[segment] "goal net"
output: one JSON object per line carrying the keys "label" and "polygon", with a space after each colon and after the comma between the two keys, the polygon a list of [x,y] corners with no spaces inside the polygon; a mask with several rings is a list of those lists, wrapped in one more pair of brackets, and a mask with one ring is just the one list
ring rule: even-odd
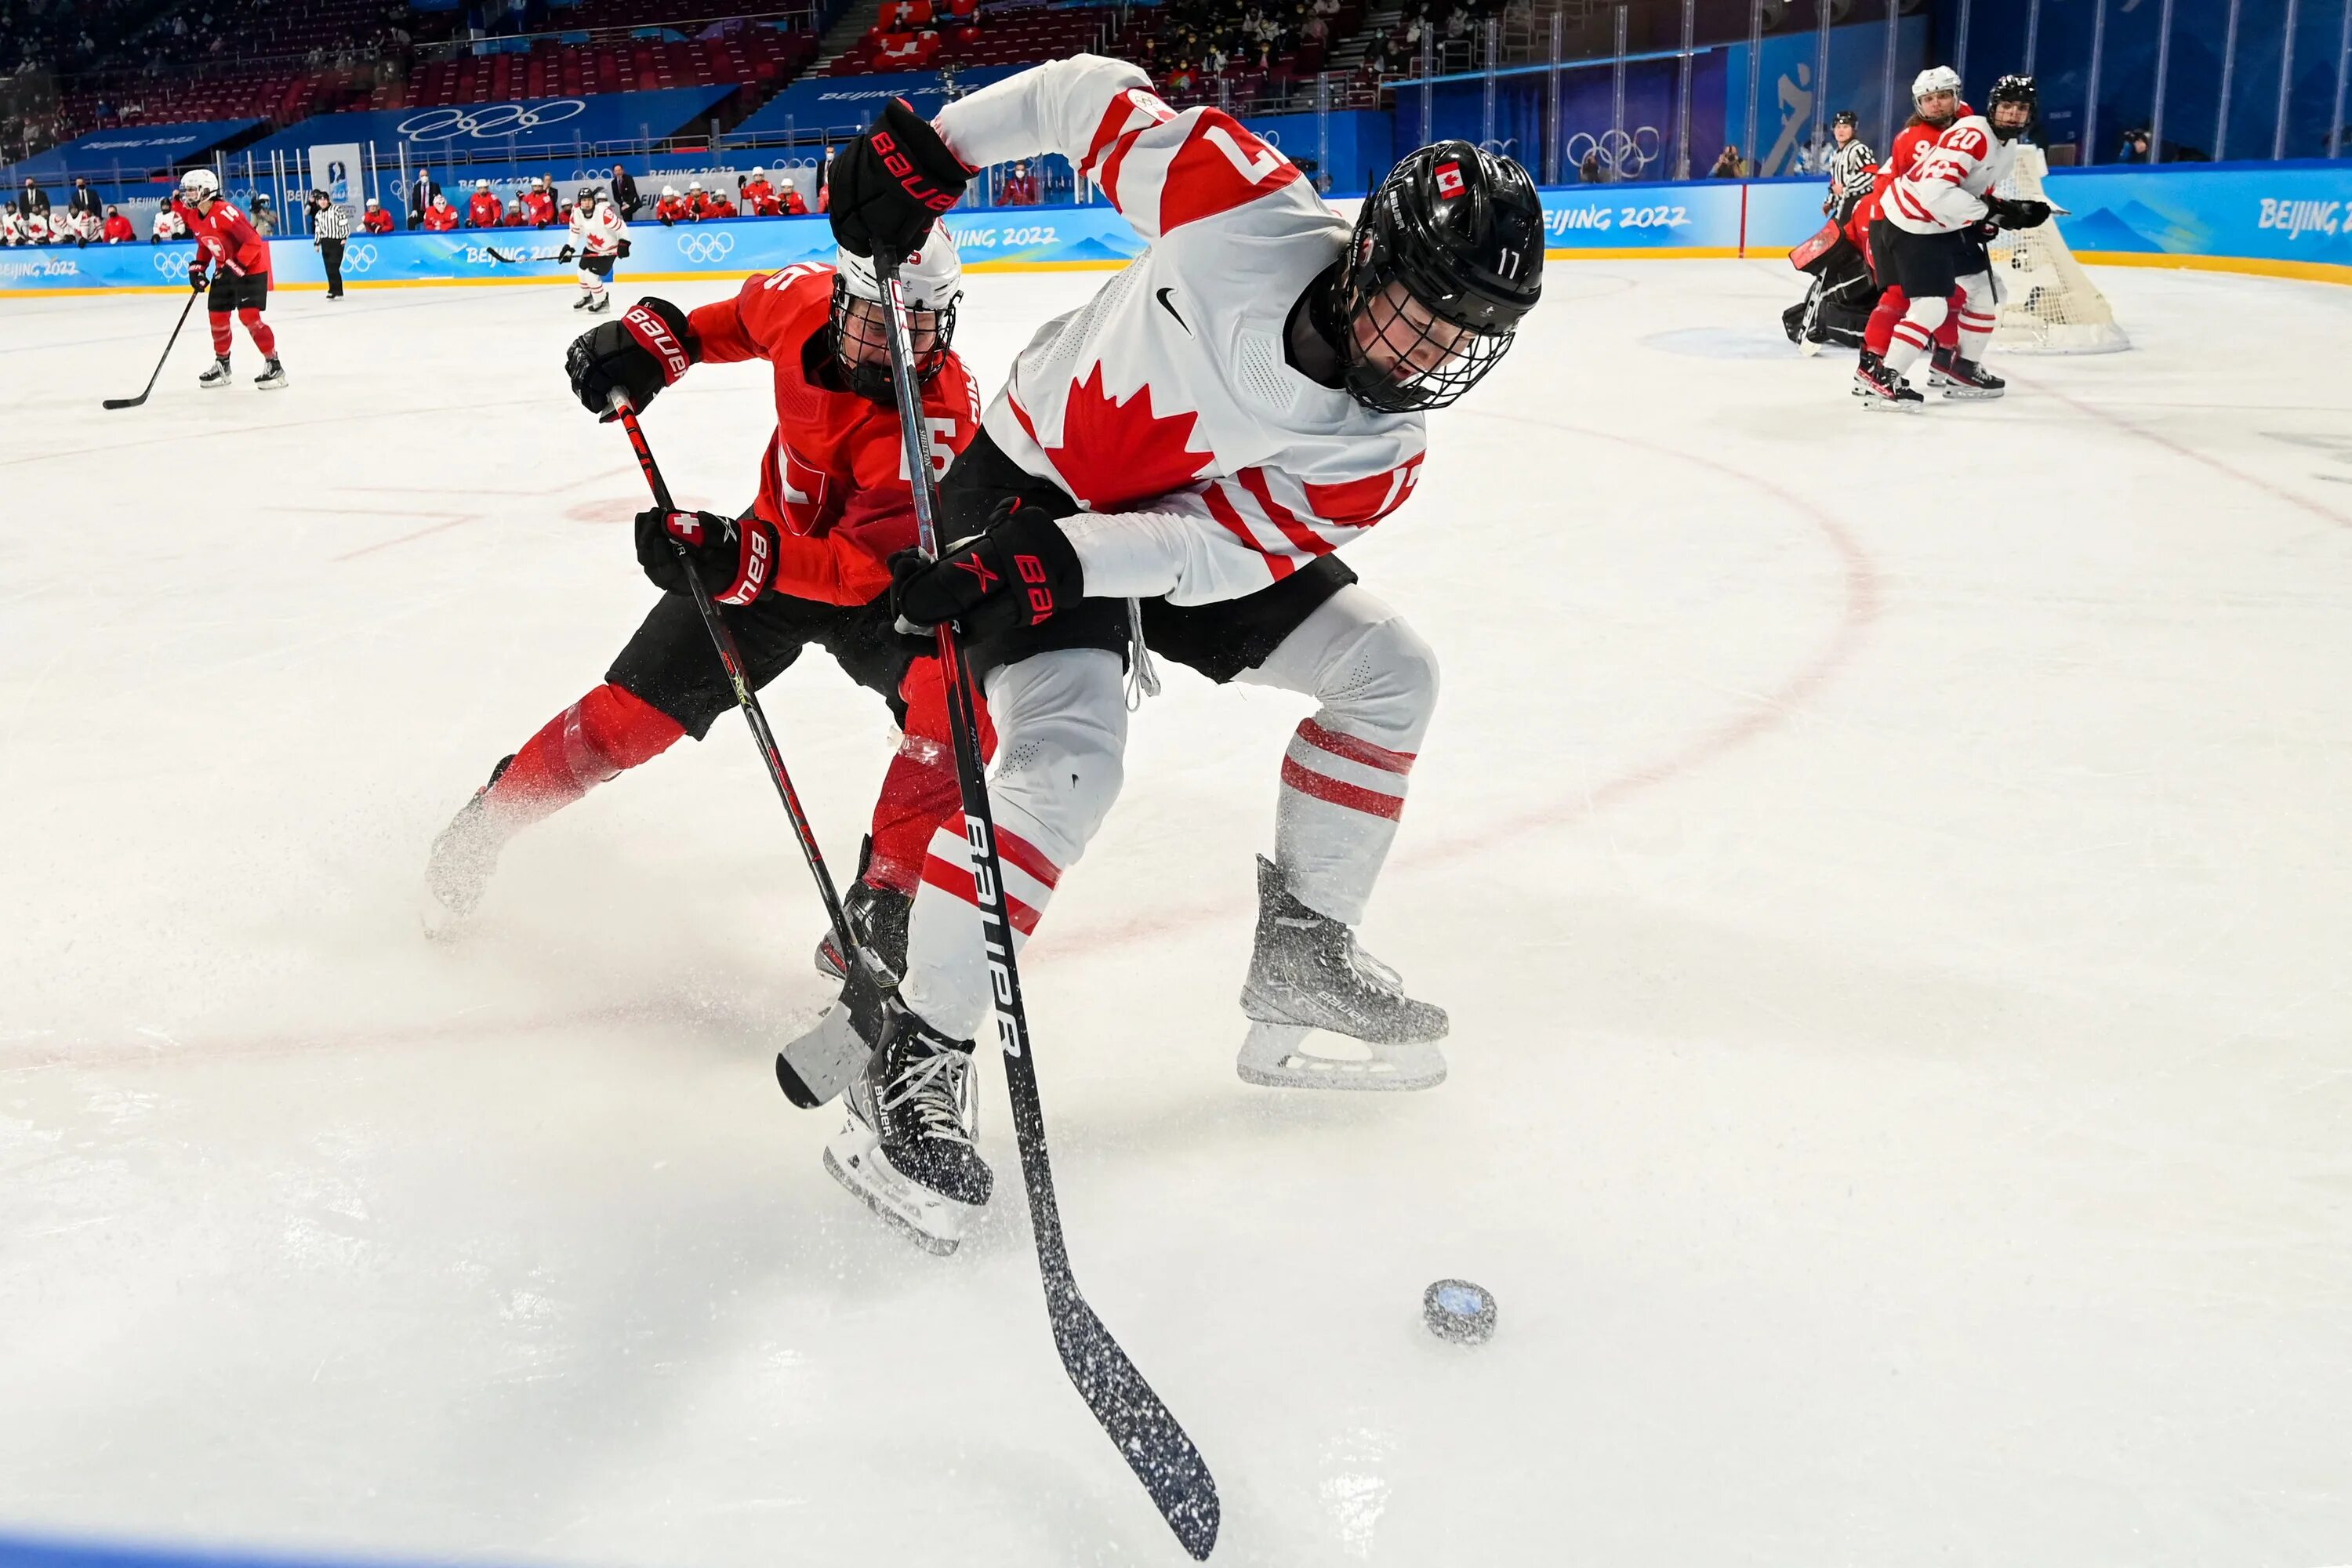
{"label": "goal net", "polygon": [[[2128,349],[2130,342],[2116,321],[2112,308],[2067,247],[2055,219],[2035,229],[2002,231],[1989,246],[2002,303],[1994,342],[2009,350],[2057,353],[2097,353]],[[2000,187],[2000,194],[2011,198],[2049,201],[2043,185],[2048,165],[2042,149],[2032,145],[2020,146],[2012,176]]]}

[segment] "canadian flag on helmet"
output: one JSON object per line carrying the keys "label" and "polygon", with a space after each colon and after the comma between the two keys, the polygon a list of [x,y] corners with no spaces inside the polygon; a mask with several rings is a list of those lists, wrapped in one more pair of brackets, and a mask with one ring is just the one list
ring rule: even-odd
{"label": "canadian flag on helmet", "polygon": [[1435,165],[1434,175],[1439,194],[1442,198],[1451,198],[1462,195],[1466,187],[1457,162],[1451,161]]}

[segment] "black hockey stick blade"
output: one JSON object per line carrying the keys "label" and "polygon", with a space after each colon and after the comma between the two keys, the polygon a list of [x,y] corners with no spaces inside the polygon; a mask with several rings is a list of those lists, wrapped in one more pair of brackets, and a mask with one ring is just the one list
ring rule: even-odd
{"label": "black hockey stick blade", "polygon": [[1204,1562],[1214,1550],[1222,1512],[1214,1479],[1198,1448],[1076,1289],[1074,1280],[1048,1281],[1050,1322],[1058,1352],[1070,1379],[1189,1554]]}
{"label": "black hockey stick blade", "polygon": [[483,248],[492,260],[496,262],[509,265],[517,264],[518,258],[504,254],[494,247],[485,245]]}
{"label": "black hockey stick blade", "polygon": [[199,291],[191,289],[182,313],[147,384],[141,393],[131,398],[111,398],[103,400],[102,407],[108,411],[142,405],[149,397],[189,315]]}

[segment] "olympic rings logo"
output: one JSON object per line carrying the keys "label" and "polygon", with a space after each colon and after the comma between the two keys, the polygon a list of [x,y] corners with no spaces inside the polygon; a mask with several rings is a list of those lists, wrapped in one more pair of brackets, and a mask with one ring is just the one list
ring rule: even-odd
{"label": "olympic rings logo", "polygon": [[362,243],[347,247],[342,264],[344,269],[355,272],[366,272],[379,258],[376,248],[372,243]]}
{"label": "olympic rings logo", "polygon": [[1633,180],[1663,155],[1662,135],[1656,127],[1642,126],[1630,131],[1612,129],[1596,137],[1584,132],[1570,136],[1563,150],[1569,168],[1580,167],[1587,155],[1597,154],[1600,167],[1614,181]]}
{"label": "olympic rings logo", "polygon": [[184,276],[189,267],[195,261],[197,254],[193,248],[185,250],[157,250],[152,257],[152,265],[159,275],[166,277]]}
{"label": "olympic rings logo", "polygon": [[732,234],[718,233],[691,233],[679,237],[677,243],[678,251],[686,259],[705,264],[713,264],[726,258],[734,247],[735,241]]}
{"label": "olympic rings logo", "polygon": [[468,135],[479,140],[499,139],[572,118],[585,112],[584,101],[576,98],[546,101],[534,107],[514,102],[487,106],[474,111],[450,106],[430,110],[398,123],[395,133],[411,142],[443,142]]}

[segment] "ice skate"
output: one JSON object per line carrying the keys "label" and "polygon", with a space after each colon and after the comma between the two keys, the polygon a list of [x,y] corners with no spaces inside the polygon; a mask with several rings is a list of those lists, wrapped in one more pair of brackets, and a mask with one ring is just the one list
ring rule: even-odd
{"label": "ice skate", "polygon": [[1902,374],[1889,368],[1882,359],[1872,356],[1856,370],[1856,393],[1864,398],[1864,408],[1874,412],[1890,410],[1916,414],[1924,411],[1925,397],[1910,385]]}
{"label": "ice skate", "polygon": [[1875,378],[1884,374],[1883,363],[1878,355],[1864,348],[1860,354],[1853,374],[1850,391],[1853,395],[1860,397],[1872,395]]}
{"label": "ice skate", "polygon": [[1943,396],[1948,399],[1966,400],[1987,400],[2000,398],[2005,395],[2006,380],[1986,369],[1979,363],[1954,355],[1945,367],[1940,383]]}
{"label": "ice skate", "polygon": [[288,385],[288,378],[283,366],[277,356],[271,355],[267,360],[264,372],[254,379],[257,388],[262,390],[274,390],[282,389]]}
{"label": "ice skate", "polygon": [[593,314],[604,312],[609,307],[609,294],[601,290],[593,296],[588,306],[589,312]]}
{"label": "ice skate", "polygon": [[1448,1034],[1450,1021],[1443,1009],[1405,996],[1399,975],[1360,949],[1349,928],[1307,907],[1288,892],[1279,868],[1261,856],[1258,860],[1260,906],[1252,965],[1240,999],[1252,1024],[1236,1065],[1243,1080],[1265,1086],[1362,1090],[1412,1090],[1433,1087],[1445,1078],[1446,1064],[1435,1043]]}
{"label": "ice skate", "polygon": [[846,1122],[824,1149],[824,1166],[840,1184],[928,1252],[944,1256],[955,1251],[971,1220],[987,1205],[992,1191],[992,1171],[976,1152],[977,1111],[971,1043],[947,1040],[925,1025],[890,994],[880,999],[878,1047],[845,1091]]}
{"label": "ice skate", "polygon": [[209,390],[224,388],[232,383],[232,372],[229,358],[226,355],[217,355],[212,366],[199,376],[199,387]]}
{"label": "ice skate", "polygon": [[578,310],[589,309],[593,300],[593,295],[583,292],[572,309]]}
{"label": "ice skate", "polygon": [[421,913],[426,935],[436,940],[448,940],[459,932],[471,917],[486,889],[506,837],[492,824],[486,796],[515,759],[511,754],[497,763],[490,776],[438,835],[429,851]]}
{"label": "ice skate", "polygon": [[[895,984],[904,973],[912,898],[893,889],[877,888],[861,879],[843,896],[842,906],[852,941],[862,946],[886,967],[887,983]],[[847,971],[835,933],[828,929],[816,946],[814,960],[818,973],[836,980],[845,979]]]}

